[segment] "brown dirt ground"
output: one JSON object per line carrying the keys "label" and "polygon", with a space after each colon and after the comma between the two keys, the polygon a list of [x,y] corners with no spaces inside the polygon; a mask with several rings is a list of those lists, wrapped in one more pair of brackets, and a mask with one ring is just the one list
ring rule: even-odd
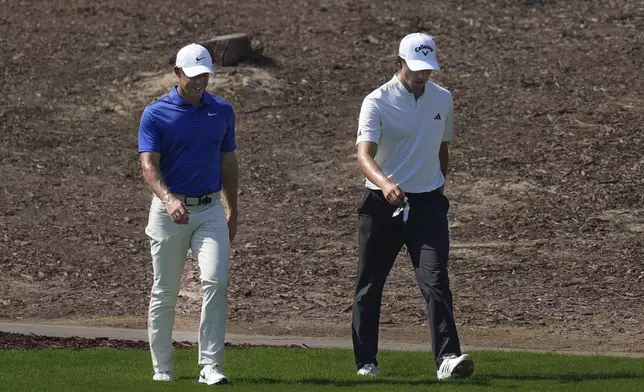
{"label": "brown dirt ground", "polygon": [[[442,2],[392,1],[195,1],[178,8],[175,2],[53,0],[48,2],[0,0],[1,93],[0,109],[0,319],[144,326],[152,270],[144,231],[150,195],[139,174],[137,150],[138,121],[143,108],[171,85],[169,58],[184,44],[234,32],[247,32],[274,64],[245,64],[220,70],[210,89],[233,103],[238,113],[238,139],[241,170],[241,226],[231,263],[230,322],[232,332],[347,336],[357,253],[355,208],[362,181],[355,164],[354,137],[361,98],[391,77],[397,44],[406,33],[423,30],[435,35],[443,71],[434,79],[454,93],[457,130],[447,190],[452,203],[450,218],[452,241],[451,275],[457,319],[466,345],[558,349],[644,352],[643,270],[644,222],[644,94],[644,2],[609,0],[446,1]],[[424,307],[403,252],[389,279],[383,301],[383,339],[426,340]],[[178,311],[181,324],[193,328],[199,309],[199,285],[196,265],[187,263]]]}

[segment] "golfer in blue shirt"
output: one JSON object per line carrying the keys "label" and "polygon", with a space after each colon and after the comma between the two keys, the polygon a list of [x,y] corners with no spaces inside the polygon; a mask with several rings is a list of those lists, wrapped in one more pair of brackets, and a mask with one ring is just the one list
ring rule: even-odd
{"label": "golfer in blue shirt", "polygon": [[209,385],[228,383],[222,369],[224,354],[230,243],[237,233],[238,205],[237,201],[238,181],[238,168],[235,137],[235,114],[230,103],[205,91],[210,75],[214,75],[211,56],[205,48],[195,43],[181,49],[177,54],[174,72],[179,79],[177,85],[165,96],[145,108],[139,128],[139,149],[142,174],[154,194],[150,209],[146,233],[150,239],[154,278],[149,308],[148,329],[155,381],[172,381],[172,334],[176,304],[183,270],[189,248],[198,262],[203,290],[203,300],[199,333],[199,364],[203,366],[198,381]]}

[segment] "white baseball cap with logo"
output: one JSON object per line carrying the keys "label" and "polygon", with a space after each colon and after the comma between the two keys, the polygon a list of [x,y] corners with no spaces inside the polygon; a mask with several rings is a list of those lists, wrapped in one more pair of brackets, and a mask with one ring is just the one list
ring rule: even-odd
{"label": "white baseball cap with logo", "polygon": [[433,40],[429,35],[422,33],[413,33],[406,36],[401,40],[399,48],[399,56],[404,59],[411,71],[430,70],[440,71],[440,68],[436,58],[436,46]]}
{"label": "white baseball cap with logo", "polygon": [[205,73],[215,74],[212,67],[212,59],[207,49],[200,45],[193,43],[180,49],[178,53],[177,53],[175,65],[183,70],[187,77],[193,77]]}

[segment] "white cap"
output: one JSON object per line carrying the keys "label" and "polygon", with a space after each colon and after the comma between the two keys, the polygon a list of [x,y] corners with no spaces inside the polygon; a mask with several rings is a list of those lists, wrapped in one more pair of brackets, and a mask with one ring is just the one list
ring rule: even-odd
{"label": "white cap", "polygon": [[411,71],[430,70],[440,70],[436,57],[436,46],[433,40],[429,35],[422,33],[412,33],[403,38],[399,47],[399,56],[404,59]]}
{"label": "white cap", "polygon": [[177,67],[180,67],[188,77],[193,77],[205,73],[215,74],[212,67],[212,59],[207,49],[200,45],[194,43],[181,48],[177,54],[175,63]]}

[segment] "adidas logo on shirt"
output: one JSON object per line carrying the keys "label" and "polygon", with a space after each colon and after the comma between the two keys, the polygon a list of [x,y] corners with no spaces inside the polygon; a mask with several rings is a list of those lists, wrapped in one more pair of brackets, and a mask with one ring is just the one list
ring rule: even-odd
{"label": "adidas logo on shirt", "polygon": [[441,117],[439,112],[434,118],[436,120],[441,120]]}

